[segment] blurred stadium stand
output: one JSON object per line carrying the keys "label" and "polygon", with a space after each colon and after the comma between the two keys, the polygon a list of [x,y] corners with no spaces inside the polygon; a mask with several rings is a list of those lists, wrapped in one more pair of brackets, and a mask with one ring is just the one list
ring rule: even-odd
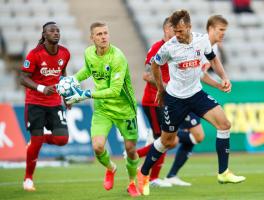
{"label": "blurred stadium stand", "polygon": [[225,67],[229,75],[232,80],[263,80],[264,66],[264,60],[263,56],[264,51],[264,47],[263,43],[264,39],[264,16],[263,12],[264,8],[264,1],[252,0],[252,7],[255,13],[251,14],[233,14],[231,1],[217,0],[154,0],[126,0],[127,5],[134,17],[135,23],[140,31],[146,46],[149,47],[157,40],[161,39],[163,33],[161,29],[164,18],[170,15],[174,11],[178,9],[186,9],[190,11],[193,27],[193,31],[198,32],[206,32],[205,28],[208,17],[213,14],[222,14],[229,22],[229,26],[223,46],[227,59]]}
{"label": "blurred stadium stand", "polygon": [[254,14],[242,14],[238,15],[233,13],[231,2],[227,0],[132,0],[103,0],[95,1],[89,0],[85,1],[79,0],[0,0],[0,102],[22,103],[24,98],[23,90],[17,82],[19,74],[20,67],[26,54],[36,45],[41,36],[42,25],[48,21],[55,21],[60,25],[61,31],[61,43],[71,50],[71,59],[68,70],[68,74],[72,74],[78,70],[83,64],[83,52],[87,45],[89,38],[89,25],[95,21],[106,21],[109,25],[111,34],[112,42],[124,51],[128,59],[138,101],[140,100],[144,88],[142,78],[143,66],[146,50],[150,47],[152,43],[162,38],[162,23],[165,18],[177,9],[184,8],[190,11],[193,25],[193,31],[201,32],[205,32],[205,25],[208,17],[213,14],[222,14],[230,23],[223,46],[227,57],[227,63],[224,65],[231,79],[236,80],[263,80],[264,64],[264,59],[262,55],[264,52],[264,16],[263,12],[264,8],[264,2],[260,0],[252,0],[252,7],[255,12]]}
{"label": "blurred stadium stand", "polygon": [[[83,64],[83,57],[84,51],[89,42],[89,27],[92,22],[97,21],[104,21],[108,23],[110,27],[112,42],[124,51],[128,59],[130,65],[133,71],[132,76],[134,80],[132,80],[139,89],[137,93],[138,100],[141,98],[143,90],[142,83],[142,76],[138,76],[139,70],[143,71],[143,67],[145,52],[145,48],[142,46],[141,41],[133,27],[133,22],[130,18],[122,1],[114,1],[102,0],[98,1],[66,0],[0,0],[0,91],[0,102],[23,103],[24,98],[23,89],[18,82],[18,77],[23,60],[30,49],[34,48],[41,36],[42,25],[48,21],[56,21],[61,30],[61,44],[66,46],[71,51],[71,59],[68,68],[68,74],[74,74]],[[89,82],[85,86],[92,86]],[[126,25],[126,30],[129,32],[123,32]]]}

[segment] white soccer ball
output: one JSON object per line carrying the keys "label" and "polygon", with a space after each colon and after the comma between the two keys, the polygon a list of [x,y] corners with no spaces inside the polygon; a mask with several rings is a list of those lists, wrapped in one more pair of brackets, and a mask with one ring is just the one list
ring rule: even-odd
{"label": "white soccer ball", "polygon": [[57,92],[58,92],[60,96],[67,97],[73,95],[74,93],[72,89],[72,87],[78,87],[79,85],[77,81],[75,81],[73,77],[69,76],[70,77],[63,77],[59,82],[56,87],[57,88]]}

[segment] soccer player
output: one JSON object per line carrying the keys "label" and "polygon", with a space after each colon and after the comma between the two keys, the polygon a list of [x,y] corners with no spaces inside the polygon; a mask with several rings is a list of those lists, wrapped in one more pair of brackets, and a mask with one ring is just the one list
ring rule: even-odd
{"label": "soccer player", "polygon": [[[55,84],[57,84],[61,75],[66,76],[66,67],[70,57],[69,51],[64,47],[58,44],[60,39],[60,30],[55,22],[47,22],[43,27],[42,37],[36,47],[29,52],[23,65],[21,75],[21,84],[26,87],[25,110],[25,120],[26,126],[30,133],[30,141],[27,147],[26,166],[25,175],[23,185],[24,190],[29,191],[35,191],[35,187],[33,183],[33,175],[37,161],[39,152],[43,143],[51,144],[61,146],[67,144],[68,140],[68,130],[65,116],[65,112],[62,106],[61,98],[57,92],[56,94]],[[52,135],[43,135],[44,127],[51,131]]]}
{"label": "soccer player", "polygon": [[[192,112],[208,121],[217,129],[216,149],[218,157],[218,174],[217,178],[220,183],[238,183],[244,181],[246,177],[234,175],[228,168],[230,127],[232,127],[221,107],[214,98],[203,91],[200,81],[201,67],[201,60],[205,54],[215,72],[220,77],[223,88],[231,90],[231,84],[225,72],[221,63],[214,53],[207,35],[191,32],[191,20],[188,11],[184,10],[177,10],[169,17],[175,32],[175,36],[163,45],[155,56],[151,66],[158,91],[157,94],[157,100],[160,105],[164,105],[162,128],[162,134],[160,138],[156,140],[152,146],[138,175],[139,190],[144,195],[149,195],[149,170],[161,155],[169,149],[174,147],[178,142],[177,131],[180,124],[184,119],[188,113]],[[160,69],[160,66],[168,62],[170,79],[165,89],[162,80]]]}
{"label": "soccer player", "polygon": [[[162,45],[171,38],[175,35],[171,24],[168,17],[163,21],[163,31],[164,35],[163,39],[153,44],[148,53],[146,59],[145,64],[146,68],[143,77],[143,79],[147,82],[144,90],[144,94],[142,99],[142,103],[143,109],[150,123],[152,130],[154,139],[159,138],[161,134],[161,130],[160,128],[162,120],[162,109],[155,101],[157,90],[154,79],[152,75],[150,66],[154,56]],[[204,133],[202,127],[200,123],[200,118],[191,112],[185,119],[180,128],[178,132],[178,135],[181,145],[177,153],[175,161],[175,169],[177,166],[177,171],[183,166],[192,150],[194,145],[202,141],[204,137]],[[190,186],[191,184],[182,180],[178,177],[176,175],[167,177],[168,178],[164,181],[158,177],[165,158],[166,151],[157,161],[153,166],[151,170],[150,177],[150,186],[166,187],[170,187],[173,185],[186,186]],[[166,85],[170,79],[169,76],[168,66],[166,62],[165,64],[161,66],[161,69],[163,84]],[[137,150],[139,157],[146,156],[150,148],[151,144],[148,145]]]}
{"label": "soccer player", "polygon": [[90,27],[91,36],[90,37],[94,44],[85,50],[85,66],[73,76],[80,82],[90,77],[92,77],[95,84],[95,91],[87,90],[83,91],[77,88],[74,89],[76,93],[72,96],[66,98],[67,104],[72,104],[86,99],[93,98],[94,100],[94,111],[92,119],[91,134],[93,147],[97,160],[106,168],[106,172],[104,182],[104,188],[107,190],[112,190],[114,183],[114,178],[117,168],[116,164],[112,161],[111,161],[109,152],[105,148],[105,144],[110,130],[113,124],[117,127],[124,138],[124,144],[127,155],[126,162],[126,166],[130,181],[127,190],[130,196],[139,196],[140,194],[136,187],[135,180],[139,159],[136,150],[136,145],[138,134],[136,115],[136,102],[134,93],[131,82],[127,60],[121,50],[109,43],[109,32],[108,27],[105,23],[95,22]]}
{"label": "soccer player", "polygon": [[[223,40],[225,33],[226,29],[227,31],[228,22],[223,16],[219,15],[213,15],[208,19],[207,23],[206,28],[211,45],[215,49],[217,49],[217,43],[221,43]],[[178,179],[177,174],[182,165],[182,160],[185,159],[187,160],[188,157],[182,157],[181,149],[183,145],[179,146],[179,150],[176,155],[175,159],[171,168],[167,175],[166,179],[165,180],[170,183],[175,179],[176,180]],[[226,89],[222,87],[220,86],[222,85],[215,81],[212,81],[210,77],[207,73],[208,67],[210,67],[211,66],[206,63],[210,64],[206,61],[203,61],[207,64],[205,64],[204,75],[201,80],[206,83],[215,87],[225,92],[229,92],[229,88]],[[196,137],[197,138],[201,138],[200,142],[203,140],[204,136],[203,131],[196,131],[196,125],[193,129],[191,126],[189,130],[194,136],[197,141]],[[191,125],[192,124],[185,120],[183,124],[180,125],[180,129],[179,130],[184,129],[186,131],[188,131],[187,127]],[[180,133],[179,131],[178,132],[179,142],[181,142]],[[187,118],[190,118],[188,115]],[[162,76],[163,78],[163,73]]]}

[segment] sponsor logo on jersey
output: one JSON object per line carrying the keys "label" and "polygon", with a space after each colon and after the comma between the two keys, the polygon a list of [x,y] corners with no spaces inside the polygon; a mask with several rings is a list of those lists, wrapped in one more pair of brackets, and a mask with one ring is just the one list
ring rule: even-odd
{"label": "sponsor logo on jersey", "polygon": [[41,66],[47,66],[47,64],[44,60],[41,64]]}
{"label": "sponsor logo on jersey", "polygon": [[61,66],[65,63],[64,62],[61,58],[59,61],[58,59],[58,65]]}
{"label": "sponsor logo on jersey", "polygon": [[182,69],[193,68],[201,66],[200,65],[200,60],[197,59],[197,60],[186,61],[178,64],[179,68]]}
{"label": "sponsor logo on jersey", "polygon": [[101,80],[109,80],[110,77],[109,72],[102,72],[92,71],[92,76],[93,74],[94,79]]}
{"label": "sponsor logo on jersey", "polygon": [[156,54],[155,59],[155,60],[160,61],[161,59],[160,55],[158,54]]}
{"label": "sponsor logo on jersey", "polygon": [[29,60],[25,60],[23,66],[25,68],[29,68],[30,64],[30,61]]}
{"label": "sponsor logo on jersey", "polygon": [[60,68],[56,69],[52,68],[53,69],[50,68],[44,67],[40,69],[40,73],[45,76],[59,76],[61,72],[61,69]]}

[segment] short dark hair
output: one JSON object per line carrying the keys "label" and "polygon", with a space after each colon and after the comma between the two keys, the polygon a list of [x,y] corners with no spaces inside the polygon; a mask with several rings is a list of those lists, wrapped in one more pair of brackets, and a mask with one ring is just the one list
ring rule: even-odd
{"label": "short dark hair", "polygon": [[179,23],[182,19],[184,23],[187,24],[191,24],[191,21],[189,13],[187,10],[181,9],[182,10],[178,10],[173,13],[170,17],[170,21],[175,28]]}
{"label": "short dark hair", "polygon": [[213,15],[208,19],[207,23],[206,28],[208,32],[210,26],[214,26],[213,27],[217,24],[222,23],[220,24],[228,25],[228,21],[221,15]]}
{"label": "short dark hair", "polygon": [[95,22],[91,24],[90,29],[91,34],[93,30],[93,29],[97,27],[102,27],[107,26],[106,23],[102,22]]}

